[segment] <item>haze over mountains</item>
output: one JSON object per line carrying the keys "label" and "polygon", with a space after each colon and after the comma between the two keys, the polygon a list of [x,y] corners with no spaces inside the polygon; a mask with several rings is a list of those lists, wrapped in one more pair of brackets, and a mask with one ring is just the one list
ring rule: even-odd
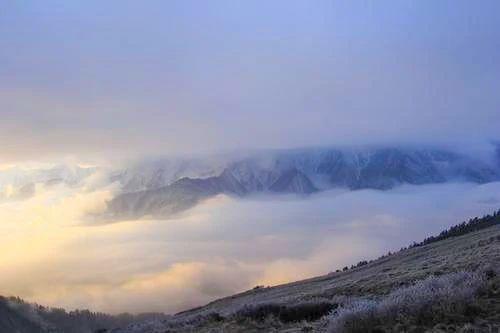
{"label": "haze over mountains", "polygon": [[[99,219],[111,220],[135,219],[145,217],[165,218],[188,209],[206,199],[222,194],[240,198],[262,194],[294,194],[303,196],[331,189],[357,190],[362,189],[388,190],[403,184],[418,185],[451,182],[468,182],[481,184],[500,180],[500,145],[496,144],[492,148],[490,156],[458,152],[451,149],[409,147],[355,148],[313,148],[267,151],[233,155],[184,158],[167,158],[152,160],[145,160],[122,167],[105,168],[62,165],[35,169],[10,168],[0,171],[0,199],[21,200],[34,194],[36,184],[51,186],[59,184],[76,187],[85,180],[85,186],[101,187],[114,184],[113,196],[107,203],[107,207]],[[90,176],[96,178],[89,181]]]}
{"label": "haze over mountains", "polygon": [[[109,202],[109,215],[114,218],[131,217],[136,218],[147,215],[165,217],[189,208],[204,199],[220,194],[225,194],[240,197],[261,193],[290,193],[305,195],[334,188],[387,190],[402,184],[420,185],[456,181],[479,183],[493,182],[500,179],[500,157],[499,150],[488,160],[448,150],[436,149],[387,147],[389,148],[343,149],[336,148],[326,149],[313,148],[307,149],[277,151],[251,155],[219,164],[212,168],[191,162],[178,163],[173,169],[171,163],[164,166],[160,163],[153,168],[148,165],[125,171],[117,176],[125,193],[119,195]],[[196,175],[196,167],[200,168]]]}

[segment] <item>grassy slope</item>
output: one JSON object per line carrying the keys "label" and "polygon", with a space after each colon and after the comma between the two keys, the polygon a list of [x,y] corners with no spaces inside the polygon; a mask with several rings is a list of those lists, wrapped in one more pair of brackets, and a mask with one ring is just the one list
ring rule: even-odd
{"label": "grassy slope", "polygon": [[[224,316],[247,304],[266,303],[283,303],[292,304],[303,301],[329,298],[340,295],[353,296],[382,295],[386,294],[398,287],[409,285],[430,275],[439,275],[462,270],[472,271],[484,265],[500,267],[500,226],[495,226],[461,236],[447,239],[422,246],[411,248],[371,262],[364,266],[310,279],[273,287],[252,290],[214,301],[204,306],[177,314],[176,318],[181,321],[201,315],[216,312]],[[225,320],[219,322],[215,321],[206,323],[193,329],[170,330],[169,332],[185,331],[196,332],[245,332],[271,331],[300,332],[304,330],[304,323],[289,324],[275,327],[271,321],[250,327],[248,323],[238,323]],[[154,325],[138,326],[132,332],[164,332],[162,325]],[[310,325],[315,331],[319,329],[319,324],[314,322]]]}
{"label": "grassy slope", "polygon": [[253,290],[215,301],[203,307],[178,314],[179,317],[210,311],[215,311],[223,314],[232,308],[255,302],[275,302],[290,301],[294,299],[305,299],[317,297],[329,297],[340,294],[347,295],[384,294],[395,288],[424,278],[429,275],[436,274],[438,275],[459,270],[473,270],[483,264],[488,264],[500,266],[500,226],[496,226],[462,236],[448,239],[419,247],[408,249],[384,258],[376,260],[364,266],[344,272],[334,273],[315,278],[273,287]]}

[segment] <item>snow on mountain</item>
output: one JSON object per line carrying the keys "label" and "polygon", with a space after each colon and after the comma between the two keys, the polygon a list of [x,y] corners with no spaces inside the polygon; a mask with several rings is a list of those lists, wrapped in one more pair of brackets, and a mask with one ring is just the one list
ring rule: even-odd
{"label": "snow on mountain", "polygon": [[123,192],[132,192],[157,189],[168,185],[184,177],[195,178],[205,178],[218,175],[222,172],[227,162],[225,158],[221,158],[209,156],[205,158],[164,158],[156,160],[151,160],[141,161],[133,164],[124,169],[120,170],[112,175],[112,181],[117,181],[121,184]]}
{"label": "snow on mountain", "polygon": [[500,180],[500,165],[448,150],[388,147],[375,149],[362,148],[358,149],[316,149],[287,150],[259,153],[231,160],[220,160],[215,164],[198,160],[166,161],[150,164],[143,164],[122,173],[119,179],[123,187],[123,192],[108,203],[108,217],[115,219],[126,217],[136,218],[147,215],[158,216],[168,216],[192,207],[202,200],[218,194],[224,194],[241,197],[257,193],[283,193],[308,194],[322,190],[335,188],[387,190],[402,184],[411,184],[415,185],[459,181],[482,183]]}
{"label": "snow on mountain", "polygon": [[280,176],[268,189],[272,192],[295,193],[302,194],[309,194],[317,191],[311,180],[303,173],[299,171],[295,168],[283,172]]}
{"label": "snow on mountain", "polygon": [[242,197],[259,193],[289,193],[303,195],[334,188],[387,190],[402,184],[411,184],[415,185],[459,181],[482,183],[500,180],[500,145],[495,145],[496,155],[489,160],[455,152],[451,150],[395,147],[346,149],[342,148],[318,148],[270,151],[234,156],[208,156],[204,158],[174,158],[142,161],[114,171],[68,164],[34,168],[13,167],[0,170],[0,200],[17,200],[29,198],[35,193],[36,185],[51,186],[58,184],[75,187],[79,186],[85,179],[99,170],[101,185],[113,183],[119,188],[115,196],[108,204],[107,217],[112,219],[137,218],[149,215],[163,217],[185,210],[210,197],[220,194]]}

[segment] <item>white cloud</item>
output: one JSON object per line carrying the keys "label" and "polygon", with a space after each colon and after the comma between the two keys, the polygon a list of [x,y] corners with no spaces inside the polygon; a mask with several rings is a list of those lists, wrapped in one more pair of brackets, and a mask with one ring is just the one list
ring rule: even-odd
{"label": "white cloud", "polygon": [[243,201],[220,196],[207,201],[175,219],[163,221],[143,220],[105,225],[83,225],[81,219],[87,211],[101,208],[111,192],[107,189],[93,190],[60,186],[40,190],[29,200],[1,203],[0,229],[4,237],[0,247],[0,294],[13,294],[44,304],[68,307],[84,307],[104,311],[161,311],[174,312],[261,284],[268,285],[322,274],[364,259],[369,259],[421,239],[463,219],[497,209],[500,202],[500,182],[485,185],[455,184],[420,186],[403,186],[390,191],[367,190],[347,192],[325,192],[303,199],[292,196],[256,197]]}

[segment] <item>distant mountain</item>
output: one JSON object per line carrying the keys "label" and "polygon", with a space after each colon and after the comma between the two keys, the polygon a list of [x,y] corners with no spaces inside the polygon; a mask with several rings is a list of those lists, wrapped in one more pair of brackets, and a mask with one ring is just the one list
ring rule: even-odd
{"label": "distant mountain", "polygon": [[[289,193],[305,195],[319,191],[334,188],[387,190],[403,184],[421,185],[457,181],[484,183],[500,180],[500,163],[488,162],[475,157],[447,150],[436,149],[386,147],[375,149],[320,149],[316,148],[296,150],[273,151],[251,154],[237,159],[219,160],[211,167],[209,162],[199,160],[177,162],[167,161],[144,165],[120,172],[115,179],[121,183],[123,193],[118,195],[108,203],[107,219],[138,218],[144,216],[165,217],[187,209],[208,198],[220,194],[242,197],[258,193]],[[500,161],[500,148],[497,147],[497,157]]]}
{"label": "distant mountain", "polygon": [[310,179],[306,175],[300,171],[294,168],[286,171],[282,173],[279,177],[268,189],[272,192],[293,193],[306,194],[312,193],[318,191]]}
{"label": "distant mountain", "polygon": [[203,158],[164,158],[153,160],[145,160],[133,163],[126,168],[115,170],[111,176],[111,181],[118,181],[121,185],[123,192],[135,192],[145,190],[157,189],[168,185],[175,181],[185,177],[192,178],[206,178],[216,176],[222,172],[229,161],[229,157],[211,156],[207,156]]}
{"label": "distant mountain", "polygon": [[231,169],[225,169],[219,176],[196,179],[184,177],[167,186],[156,189],[127,193],[117,196],[108,203],[108,218],[138,218],[144,216],[163,217],[180,212],[192,207],[203,200],[219,194],[225,194],[237,196],[243,196],[253,193],[266,191],[280,193],[299,193],[308,194],[317,190],[307,176],[295,169],[285,171],[273,178],[271,174],[267,174],[265,180],[256,178],[254,174],[249,178],[235,176]]}

